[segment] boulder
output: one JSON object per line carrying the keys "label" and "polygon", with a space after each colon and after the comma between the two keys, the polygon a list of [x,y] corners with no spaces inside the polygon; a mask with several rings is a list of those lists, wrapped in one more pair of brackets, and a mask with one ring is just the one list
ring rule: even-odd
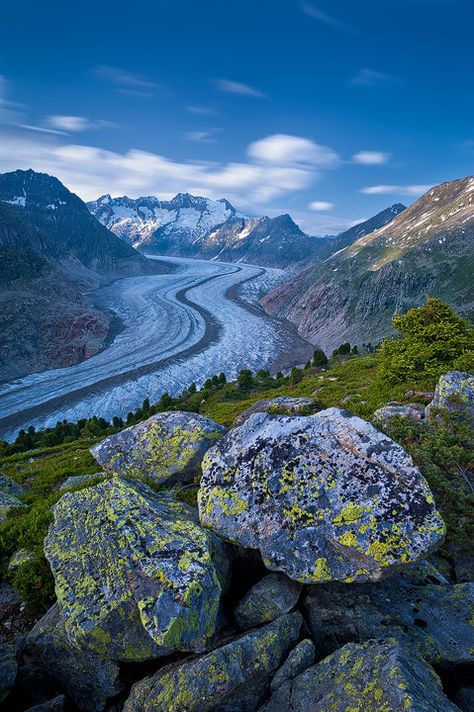
{"label": "boulder", "polygon": [[4,521],[7,517],[9,513],[19,508],[25,508],[25,505],[16,497],[10,494],[0,491],[0,522]]}
{"label": "boulder", "polygon": [[302,621],[301,614],[296,612],[282,616],[271,623],[252,631],[205,655],[168,666],[135,684],[124,707],[124,712],[211,712],[254,712],[266,693],[271,679],[284,657],[297,641]]}
{"label": "boulder", "polygon": [[241,546],[259,549],[268,569],[282,571],[292,579],[306,583],[316,583],[334,580],[349,582],[376,580],[391,572],[394,568],[411,564],[435,549],[443,540],[445,528],[427,483],[404,449],[367,422],[337,408],[331,408],[307,417],[274,416],[262,413],[254,414],[242,425],[233,429],[205,455],[198,499],[201,523]]}
{"label": "boulder", "polygon": [[395,637],[406,643],[414,645],[425,658],[439,665],[447,666],[474,663],[472,614],[474,603],[474,583],[416,586],[405,582],[401,576],[383,582],[352,586],[336,583],[322,587],[311,587],[303,599],[303,609],[316,646],[324,654],[329,654],[348,642],[360,642],[373,638]]}
{"label": "boulder", "polygon": [[280,396],[273,399],[264,399],[257,402],[238,416],[234,422],[235,426],[240,425],[247,420],[249,416],[257,412],[267,412],[273,414],[295,415],[308,410],[309,408],[314,407],[315,403],[313,399],[306,397],[298,397]]}
{"label": "boulder", "polygon": [[35,554],[27,549],[21,548],[14,552],[10,559],[8,563],[8,572],[13,573],[17,571],[19,567],[26,563],[35,559]]}
{"label": "boulder", "polygon": [[407,418],[411,418],[415,420],[421,420],[424,416],[424,406],[417,404],[410,404],[406,405],[387,405],[380,408],[374,412],[374,419],[381,422],[397,416]]}
{"label": "boulder", "polygon": [[436,387],[434,397],[430,404],[426,406],[425,414],[427,418],[431,418],[433,409],[444,409],[450,412],[462,414],[469,418],[474,426],[474,376],[470,374],[457,371],[452,371],[441,376]]}
{"label": "boulder", "polygon": [[420,585],[435,584],[442,585],[449,584],[449,581],[430,561],[422,560],[404,569],[401,575],[405,581],[415,585]]}
{"label": "boulder", "polygon": [[299,598],[302,586],[298,583],[279,573],[271,573],[264,577],[251,588],[240,602],[234,612],[235,619],[242,630],[246,630],[263,623],[267,623],[288,612],[295,606]]}
{"label": "boulder", "polygon": [[65,699],[64,695],[59,695],[55,697],[55,698],[29,708],[25,712],[64,712],[65,708]]}
{"label": "boulder", "polygon": [[194,413],[176,411],[160,413],[109,437],[91,449],[92,454],[106,472],[116,475],[128,477],[141,477],[155,484],[190,483],[196,480],[204,453],[227,432],[224,427],[205,417]]}
{"label": "boulder", "polygon": [[8,476],[0,472],[0,491],[9,495],[18,496],[24,494],[27,489]]}
{"label": "boulder", "polygon": [[260,708],[260,712],[283,712],[287,710],[295,712],[404,712],[409,709],[418,712],[459,712],[457,707],[444,694],[440,678],[423,658],[414,651],[403,646],[395,639],[381,640],[371,640],[361,644],[349,644],[297,676],[291,683],[277,689],[267,704]]}
{"label": "boulder", "polygon": [[290,652],[286,660],[283,664],[277,671],[271,683],[271,690],[274,691],[297,676],[309,667],[313,665],[315,661],[315,648],[313,642],[309,639],[304,639]]}
{"label": "boulder", "polygon": [[11,645],[0,644],[0,704],[4,701],[13,687],[15,683],[17,672],[16,647]]}
{"label": "boulder", "polygon": [[109,698],[115,697],[123,688],[119,678],[119,669],[117,664],[79,645],[71,644],[66,635],[64,621],[61,617],[59,607],[55,604],[37,623],[27,637],[25,651],[45,677],[59,684],[61,688],[81,710],[88,712],[103,712]]}
{"label": "boulder", "polygon": [[61,492],[67,491],[83,485],[95,484],[99,481],[107,477],[106,473],[102,472],[98,472],[93,474],[77,475],[68,477],[60,486],[59,488]]}
{"label": "boulder", "polygon": [[221,592],[227,576],[227,562],[223,544],[213,535],[200,527],[195,510],[182,502],[177,501],[171,492],[156,493],[141,482],[112,478],[95,486],[64,495],[53,508],[54,519],[45,542],[45,554],[50,563],[55,582],[56,595],[67,635],[72,645],[84,645],[99,654],[115,660],[130,661],[144,660],[175,651],[202,651],[215,631]]}

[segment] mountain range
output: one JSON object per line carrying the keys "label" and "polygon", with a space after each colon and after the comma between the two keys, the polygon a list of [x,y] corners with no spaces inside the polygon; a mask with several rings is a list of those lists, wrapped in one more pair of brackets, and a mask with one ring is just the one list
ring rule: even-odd
{"label": "mountain range", "polygon": [[307,340],[329,351],[343,342],[360,343],[365,341],[375,343],[391,332],[391,321],[393,314],[421,304],[428,295],[440,297],[468,319],[474,319],[474,177],[470,176],[434,187],[386,225],[363,236],[278,287],[261,300],[268,313],[285,318],[297,325],[299,333]]}
{"label": "mountain range", "polygon": [[103,345],[109,332],[111,315],[93,308],[86,293],[108,280],[134,274],[146,274],[156,270],[156,266],[98,222],[90,213],[85,204],[53,177],[31,171],[17,171],[0,175],[0,371],[4,379],[37,370],[72,365],[96,353]]}
{"label": "mountain range", "polygon": [[96,218],[118,236],[144,252],[177,256],[251,263],[271,267],[296,269],[301,265],[327,257],[332,252],[350,243],[356,238],[384,225],[405,208],[399,203],[336,237],[319,238],[311,236],[302,231],[289,215],[285,214],[272,218],[266,216],[254,218],[241,214],[225,199],[215,201],[181,193],[169,201],[161,201],[155,197],[144,197],[136,199],[126,197],[112,198],[109,194],[87,204],[89,209]]}

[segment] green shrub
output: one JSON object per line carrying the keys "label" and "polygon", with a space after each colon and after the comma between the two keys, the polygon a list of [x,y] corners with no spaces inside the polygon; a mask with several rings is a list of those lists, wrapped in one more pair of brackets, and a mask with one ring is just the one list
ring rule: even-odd
{"label": "green shrub", "polygon": [[407,384],[432,387],[440,376],[447,371],[460,369],[469,371],[469,365],[473,366],[474,354],[474,329],[439,299],[429,298],[424,306],[409,310],[406,314],[394,316],[393,325],[401,334],[400,338],[385,339],[379,351],[380,362],[378,378],[388,384],[395,384],[403,382]]}

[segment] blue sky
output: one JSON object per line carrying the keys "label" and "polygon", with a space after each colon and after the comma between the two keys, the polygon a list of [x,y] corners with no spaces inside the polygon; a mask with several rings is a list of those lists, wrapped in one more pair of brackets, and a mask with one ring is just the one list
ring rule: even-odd
{"label": "blue sky", "polygon": [[273,215],[287,211],[311,234],[334,233],[394,202],[412,202],[429,186],[474,172],[474,43],[474,4],[469,0],[231,0],[136,0],[132,3],[95,0],[72,4],[57,1],[3,0],[0,6],[0,171],[31,167],[57,175],[69,187],[87,200],[104,193],[169,197],[180,191],[230,199],[243,213]]}

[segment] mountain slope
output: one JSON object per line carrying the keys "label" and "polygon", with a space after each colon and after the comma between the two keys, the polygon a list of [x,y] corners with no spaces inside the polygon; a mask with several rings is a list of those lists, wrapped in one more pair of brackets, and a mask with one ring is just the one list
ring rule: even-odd
{"label": "mountain slope", "polygon": [[0,381],[34,371],[71,365],[91,356],[102,348],[109,331],[112,315],[93,309],[85,292],[112,278],[156,271],[156,267],[128,245],[119,239],[93,218],[82,201],[66,189],[56,178],[31,171],[17,171],[0,175]]}
{"label": "mountain slope", "polygon": [[469,319],[474,316],[474,287],[472,277],[474,266],[474,177],[468,177],[436,186],[385,226],[365,236],[279,287],[263,298],[262,304],[269,313],[284,317],[295,323],[304,338],[329,350],[346,341],[357,343],[368,341],[375,343],[391,331],[391,319],[394,313],[421,304],[428,294],[441,297]]}
{"label": "mountain slope", "polygon": [[127,197],[113,198],[108,194],[88,203],[89,210],[103,224],[124,240],[146,252],[159,254],[259,264],[264,266],[285,268],[303,265],[310,260],[323,259],[363,235],[393,219],[405,207],[399,204],[390,208],[334,238],[320,238],[312,237],[302,231],[289,216],[250,218],[239,214],[231,204],[224,199],[216,201],[181,193],[170,201],[161,201],[154,196],[131,199]]}

